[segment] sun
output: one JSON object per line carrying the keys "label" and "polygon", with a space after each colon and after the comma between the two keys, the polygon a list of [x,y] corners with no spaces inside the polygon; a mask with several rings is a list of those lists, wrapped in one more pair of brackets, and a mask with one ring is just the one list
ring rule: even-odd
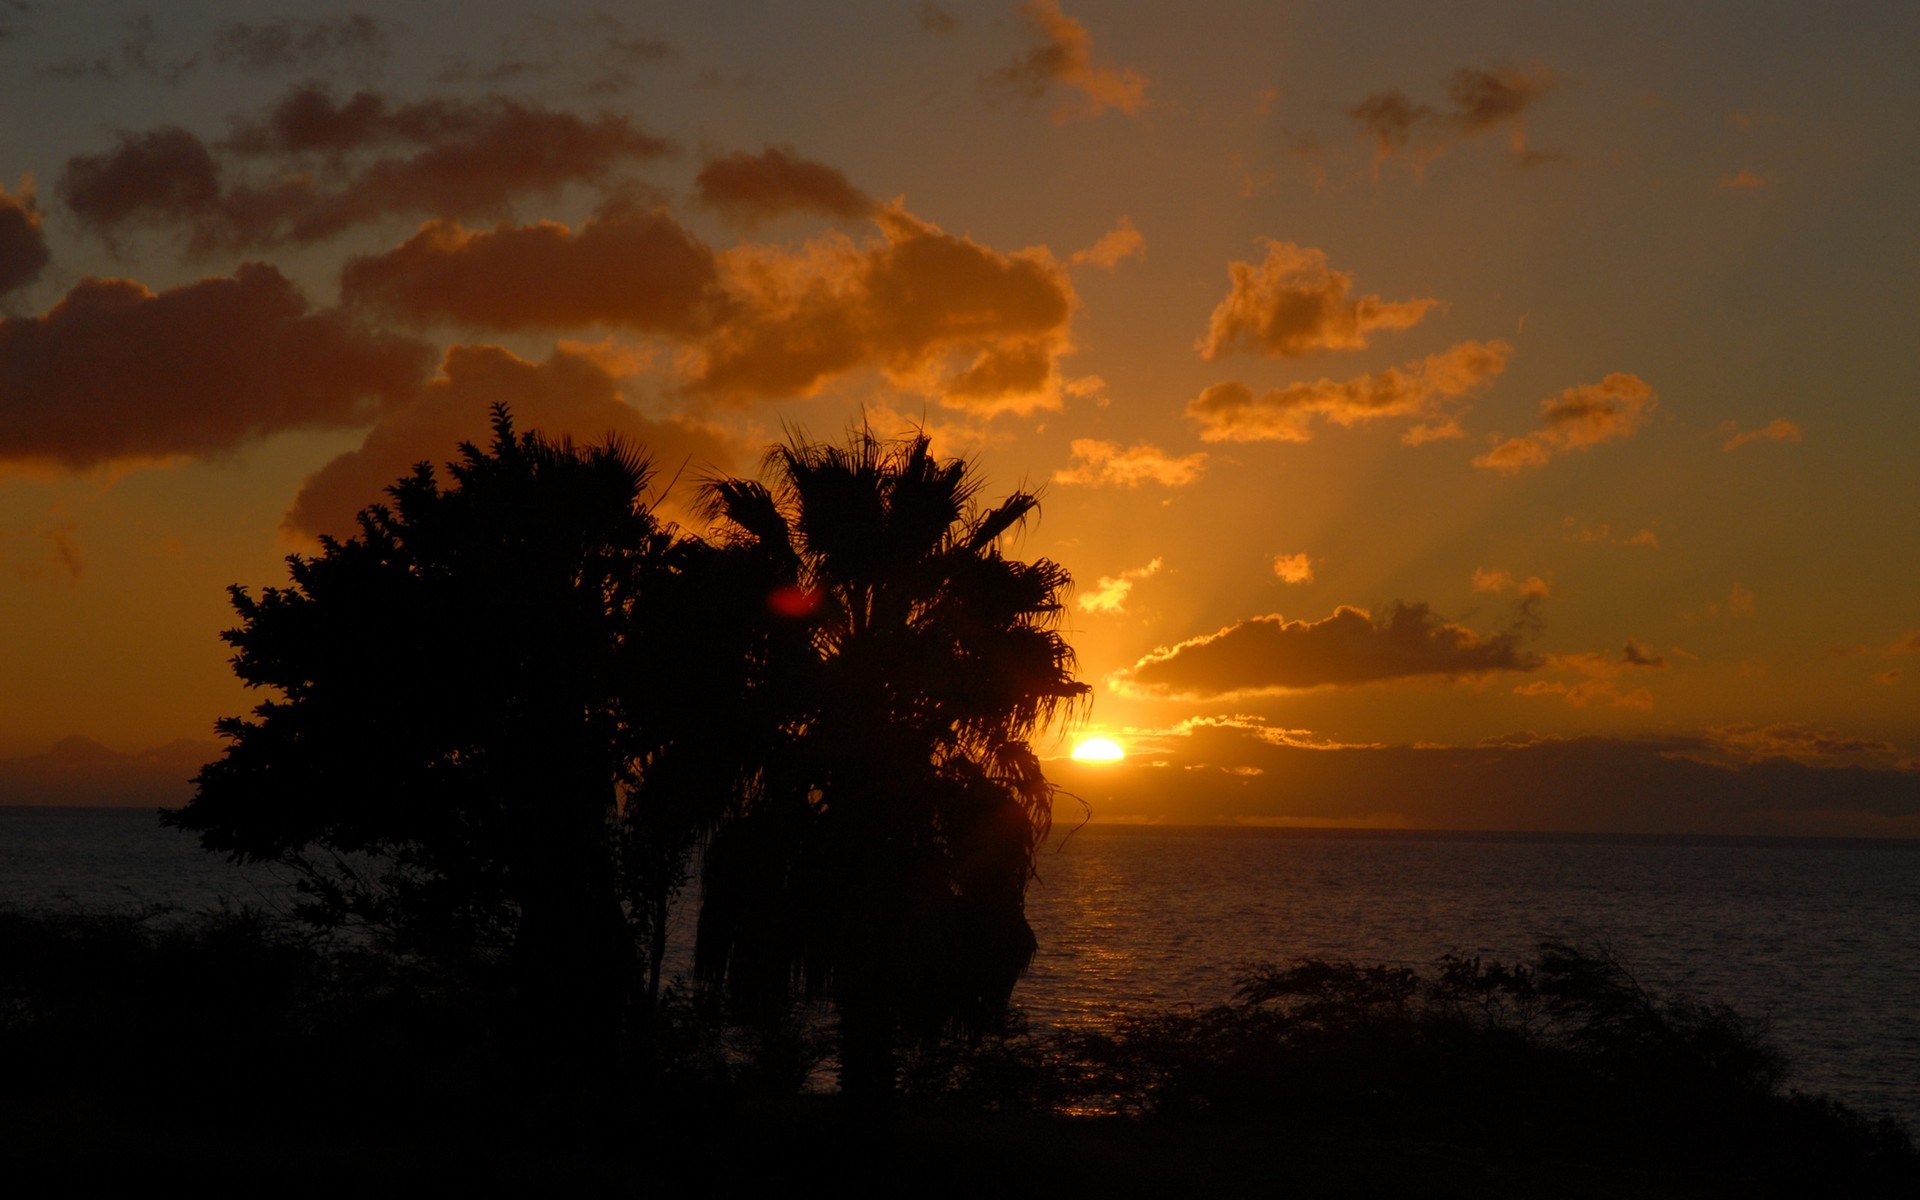
{"label": "sun", "polygon": [[1121,745],[1112,739],[1103,737],[1095,737],[1082,740],[1076,744],[1070,756],[1075,760],[1089,762],[1115,762],[1125,758],[1125,752]]}

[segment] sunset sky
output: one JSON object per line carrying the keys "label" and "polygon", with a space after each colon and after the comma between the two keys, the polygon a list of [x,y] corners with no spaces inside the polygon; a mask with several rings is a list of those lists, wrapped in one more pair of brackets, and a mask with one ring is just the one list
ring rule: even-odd
{"label": "sunset sky", "polygon": [[[643,441],[678,521],[703,475],[752,472],[783,429],[836,438],[861,417],[889,433],[917,424],[980,466],[990,493],[1044,487],[1042,515],[1007,551],[1061,561],[1077,580],[1065,624],[1095,698],[1087,720],[1046,745],[1057,779],[1101,819],[1587,830],[1920,835],[1920,397],[1913,365],[1920,239],[1920,18],[1910,3],[1784,4],[833,3],[661,5],[395,3],[383,9],[185,0],[155,7],[0,1],[0,557],[0,802],[180,802],[220,717],[254,704],[227,669],[228,584],[264,588],[419,459],[445,462],[504,399],[524,429]],[[1073,742],[1097,734],[1126,748],[1120,763],[1072,763]]]}

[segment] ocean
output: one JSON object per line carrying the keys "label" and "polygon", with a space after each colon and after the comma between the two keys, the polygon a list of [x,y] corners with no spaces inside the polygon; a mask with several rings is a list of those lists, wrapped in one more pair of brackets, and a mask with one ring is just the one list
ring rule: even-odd
{"label": "ocean", "polygon": [[[1655,992],[1683,991],[1763,1020],[1793,1064],[1789,1085],[1830,1094],[1870,1115],[1894,1115],[1920,1129],[1920,841],[1779,838],[1631,837],[1089,825],[1055,841],[1043,854],[1027,906],[1041,949],[1014,997],[1034,1025],[1096,1026],[1124,1013],[1221,1002],[1247,964],[1309,958],[1425,967],[1449,952],[1517,962],[1548,939],[1611,953]],[[268,870],[233,868],[140,810],[0,808],[0,903],[25,908],[132,909],[159,903],[195,911],[221,902],[284,907],[288,885]]]}

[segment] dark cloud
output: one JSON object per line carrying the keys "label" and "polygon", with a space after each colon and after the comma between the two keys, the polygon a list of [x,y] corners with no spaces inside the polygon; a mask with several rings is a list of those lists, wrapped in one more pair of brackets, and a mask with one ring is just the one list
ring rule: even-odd
{"label": "dark cloud", "polygon": [[382,60],[387,54],[390,23],[363,12],[318,19],[290,17],[259,24],[239,22],[225,26],[216,33],[211,56],[219,64],[253,72],[266,72],[309,69],[339,58]]}
{"label": "dark cloud", "polygon": [[395,251],[350,263],[343,281],[348,300],[421,325],[442,321],[506,330],[615,326],[674,337],[680,344],[681,386],[689,393],[732,402],[811,395],[829,381],[858,370],[879,370],[895,385],[980,414],[1058,406],[1063,388],[1055,361],[1070,349],[1068,326],[1076,301],[1066,268],[1043,249],[1006,254],[942,231],[894,205],[873,215],[881,236],[861,243],[836,232],[795,247],[749,244],[715,253],[662,213],[617,205],[575,231],[553,222],[472,232],[437,221]]}
{"label": "dark cloud", "polygon": [[349,426],[369,422],[380,405],[409,397],[426,375],[432,352],[422,343],[366,329],[337,310],[314,310],[287,279],[270,266],[249,262],[231,277],[210,278],[157,294],[131,280],[86,279],[42,317],[0,319],[0,462],[44,463],[78,469],[112,461],[154,460],[177,455],[203,457],[228,451],[248,440],[287,429]]}
{"label": "dark cloud", "polygon": [[92,58],[69,59],[43,69],[42,74],[53,78],[113,82],[137,75],[153,78],[170,85],[176,84],[199,67],[197,55],[182,59],[166,60],[156,55],[155,48],[159,40],[153,17],[147,13],[138,13],[126,19],[122,24],[123,37],[114,51]]}
{"label": "dark cloud", "polygon": [[448,220],[431,222],[402,245],[386,253],[350,260],[342,274],[343,302],[416,326],[444,323],[506,331],[574,329],[597,325],[690,336],[712,326],[722,300],[714,252],[664,212],[620,205],[609,208],[574,231],[554,221],[471,232]]}
{"label": "dark cloud", "polygon": [[1191,721],[1166,732],[1134,734],[1135,757],[1115,768],[1060,761],[1047,764],[1051,781],[1089,802],[1095,819],[1294,824],[1352,824],[1437,829],[1640,834],[1920,836],[1920,774],[1899,769],[1819,766],[1783,759],[1707,762],[1691,756],[1711,741],[1701,736],[1640,740],[1589,737],[1562,739],[1520,734],[1457,747],[1351,746],[1242,718]]}
{"label": "dark cloud", "polygon": [[1633,666],[1657,669],[1666,667],[1666,659],[1637,642],[1630,639],[1625,643],[1621,659],[1622,663]]}
{"label": "dark cloud", "polygon": [[948,35],[957,31],[959,27],[958,19],[941,7],[928,0],[921,4],[917,11],[917,18],[922,28],[935,34]]}
{"label": "dark cloud", "polygon": [[1385,156],[1407,145],[1415,129],[1439,116],[1430,106],[1413,102],[1402,92],[1396,89],[1372,94],[1349,108],[1347,112],[1375,142],[1378,154]]}
{"label": "dark cloud", "polygon": [[[243,123],[216,150],[186,130],[170,126],[142,133],[122,133],[111,151],[69,159],[58,192],[85,228],[109,238],[127,229],[152,225],[185,229],[195,252],[311,243],[384,217],[425,213],[448,219],[501,216],[521,197],[551,196],[569,184],[609,184],[624,166],[669,154],[671,146],[621,116],[605,113],[590,119],[505,98],[401,104],[364,90],[341,102],[323,88],[295,88],[258,120]],[[265,164],[265,183],[245,179],[248,159]]]}
{"label": "dark cloud", "polygon": [[1449,106],[1439,107],[1415,100],[1397,88],[1372,93],[1344,110],[1374,147],[1376,163],[1395,156],[1409,157],[1417,170],[1466,141],[1505,130],[1512,154],[1525,166],[1563,158],[1559,153],[1533,150],[1526,145],[1524,114],[1555,85],[1553,74],[1541,69],[1530,73],[1506,69],[1463,68],[1455,72],[1447,86]]}
{"label": "dark cloud", "polygon": [[1552,77],[1544,73],[1529,75],[1507,70],[1496,71],[1462,68],[1456,72],[1448,87],[1449,97],[1454,105],[1447,118],[1466,132],[1477,133],[1518,117],[1552,85]]}
{"label": "dark cloud", "polygon": [[771,147],[756,155],[739,152],[707,162],[695,180],[698,202],[749,228],[796,211],[849,220],[867,217],[877,209],[873,200],[851,184],[845,174],[837,169],[799,156],[791,147]]}
{"label": "dark cloud", "polygon": [[1076,92],[1079,99],[1065,102],[1054,113],[1055,122],[1064,122],[1078,116],[1095,116],[1111,108],[1132,116],[1146,108],[1146,79],[1134,68],[1094,67],[1091,36],[1084,25],[1062,13],[1057,0],[1029,0],[1019,10],[1036,41],[1024,55],[992,74],[990,81],[1030,100],[1038,100],[1057,84]]}
{"label": "dark cloud", "polygon": [[1423,677],[1453,677],[1537,669],[1546,660],[1522,648],[1519,631],[1486,636],[1441,619],[1424,603],[1393,603],[1378,620],[1365,610],[1343,605],[1322,621],[1287,621],[1278,614],[1256,617],[1151,653],[1114,676],[1116,686],[1141,694],[1195,698],[1349,685]]}
{"label": "dark cloud", "polygon": [[49,260],[47,242],[41,226],[41,217],[30,190],[14,196],[0,186],[0,297],[31,283],[37,279]]}
{"label": "dark cloud", "polygon": [[645,451],[666,477],[731,471],[742,456],[723,436],[707,428],[675,417],[650,417],[622,399],[620,361],[586,347],[561,347],[544,362],[526,361],[495,345],[454,346],[447,352],[440,374],[413,402],[386,410],[358,449],[337,457],[307,479],[281,526],[292,534],[346,536],[354,531],[357,512],[384,497],[384,489],[422,461],[443,462],[461,441],[485,442],[493,403],[509,404],[520,429],[596,443],[611,435]]}
{"label": "dark cloud", "polygon": [[1440,301],[1429,298],[1391,302],[1373,294],[1351,297],[1352,276],[1329,268],[1324,251],[1263,238],[1267,258],[1259,265],[1237,261],[1229,265],[1231,289],[1211,314],[1207,336],[1198,345],[1204,357],[1211,359],[1232,351],[1255,351],[1271,357],[1296,357],[1318,351],[1362,349],[1367,345],[1367,334],[1380,330],[1403,330],[1418,324]]}

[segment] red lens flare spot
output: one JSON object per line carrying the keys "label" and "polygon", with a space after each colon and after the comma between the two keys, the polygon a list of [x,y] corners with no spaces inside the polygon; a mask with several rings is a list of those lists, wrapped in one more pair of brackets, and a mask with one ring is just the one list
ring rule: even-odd
{"label": "red lens flare spot", "polygon": [[801,618],[811,615],[820,605],[822,597],[820,592],[795,585],[783,585],[772,590],[767,597],[767,606],[773,613],[792,618]]}

